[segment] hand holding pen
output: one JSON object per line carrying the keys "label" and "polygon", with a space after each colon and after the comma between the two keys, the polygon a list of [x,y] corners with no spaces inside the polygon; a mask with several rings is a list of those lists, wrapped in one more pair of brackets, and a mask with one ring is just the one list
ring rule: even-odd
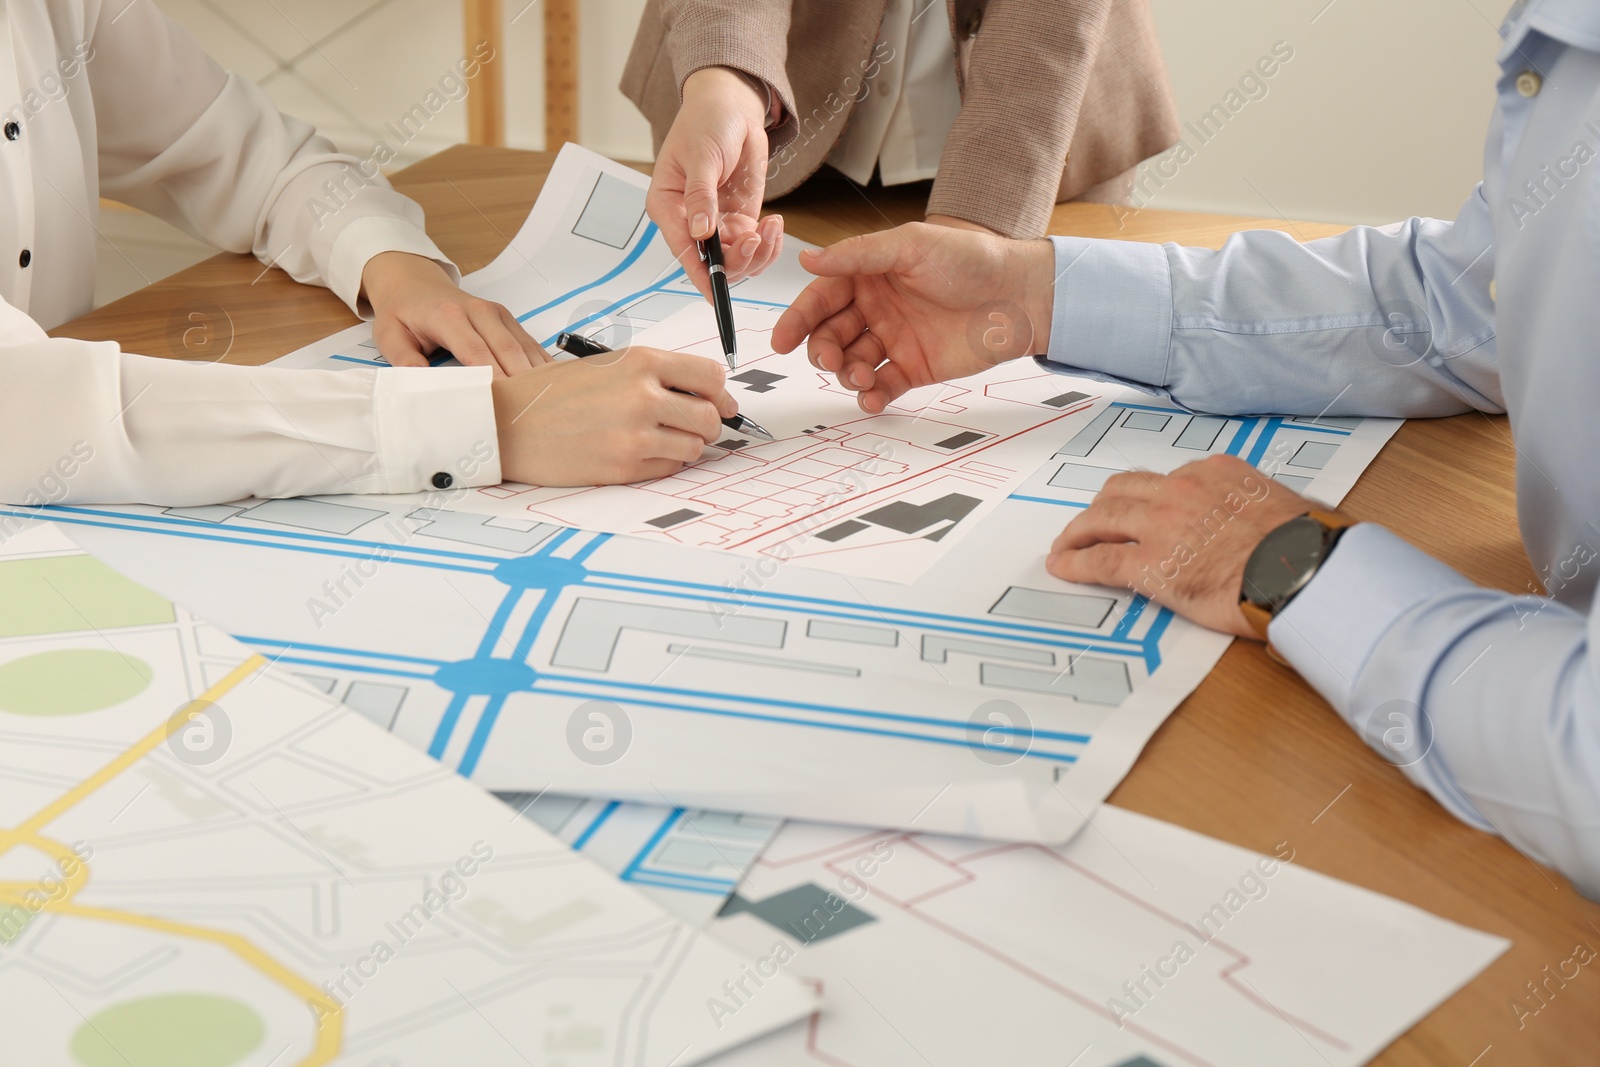
{"label": "hand holding pen", "polygon": [[[569,331],[561,333],[557,341],[557,347],[571,355],[580,358],[589,358],[614,351],[609,347],[597,341]],[[722,424],[729,429],[768,440],[774,440],[774,436],[758,424],[740,413],[721,419]]]}

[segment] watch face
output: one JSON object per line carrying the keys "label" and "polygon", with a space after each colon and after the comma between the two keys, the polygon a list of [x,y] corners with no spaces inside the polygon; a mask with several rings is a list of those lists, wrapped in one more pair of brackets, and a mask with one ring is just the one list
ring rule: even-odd
{"label": "watch face", "polygon": [[1255,604],[1275,610],[1280,607],[1306,583],[1322,561],[1327,532],[1323,525],[1308,516],[1303,516],[1286,523],[1269,533],[1250,558],[1245,570],[1243,592],[1246,599]]}

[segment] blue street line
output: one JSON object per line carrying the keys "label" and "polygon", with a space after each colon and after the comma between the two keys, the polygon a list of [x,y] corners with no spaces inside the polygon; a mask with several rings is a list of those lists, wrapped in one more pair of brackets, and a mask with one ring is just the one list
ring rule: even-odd
{"label": "blue street line", "polygon": [[[213,531],[223,529],[240,534],[255,534],[265,537],[328,543],[341,546],[354,546],[398,552],[416,552],[448,558],[474,561],[496,566],[513,557],[495,557],[472,553],[419,546],[397,545],[334,535],[314,534],[260,527],[233,526],[163,515],[132,515],[121,512],[63,505],[49,505],[45,511],[88,515],[123,520],[124,528],[144,532],[165,532],[148,530],[133,524],[145,522]],[[264,542],[262,547],[276,547],[272,542]]]}
{"label": "blue street line", "polygon": [[1193,413],[1177,408],[1114,401],[1108,406],[1120,408],[1156,412],[1171,415],[1188,415]]}
{"label": "blue street line", "polygon": [[1244,445],[1253,431],[1258,421],[1254,419],[1244,419],[1226,450],[1227,454],[1238,456]]}
{"label": "blue street line", "polygon": [[330,663],[303,657],[284,655],[273,658],[272,662],[315,667],[332,670],[341,670],[433,681],[435,677],[431,674],[351,664]]}
{"label": "blue street line", "polygon": [[1266,420],[1265,429],[1252,447],[1246,461],[1253,466],[1258,466],[1272,440],[1284,422],[1281,418],[1274,417]]}
{"label": "blue street line", "polygon": [[1159,610],[1155,619],[1145,635],[1146,644],[1145,655],[1147,670],[1152,675],[1157,671],[1161,663],[1161,658],[1159,641],[1175,617],[1170,609],[1164,607]]}
{"label": "blue street line", "polygon": [[708,885],[682,884],[651,872],[639,872],[631,875],[623,876],[621,880],[635,884],[652,886],[686,892],[693,892],[724,897],[735,888],[736,883],[729,881],[716,886]]}
{"label": "blue street line", "polygon": [[[649,707],[729,718],[736,718],[781,724],[807,726],[816,728],[925,742],[967,749],[982,747],[966,741],[920,735],[911,733],[845,724],[822,723],[771,715],[698,707],[632,697],[618,697],[619,701],[641,707]],[[1030,750],[1022,754],[1026,757],[1066,763],[1076,763],[1077,755],[1049,753]],[[549,688],[539,685],[534,692],[541,695],[567,696],[577,699],[592,699],[594,694]]]}
{"label": "blue street line", "polygon": [[1087,503],[1017,494],[1011,494],[1008,499],[1079,509],[1085,509],[1091,506]]}
{"label": "blue street line", "polygon": [[575,851],[581,851],[598,830],[620,806],[620,802],[614,800],[608,802],[589,825],[585,828],[570,846]]}
{"label": "blue street line", "polygon": [[634,873],[636,877],[648,876],[687,883],[684,888],[697,884],[704,886],[732,888],[735,883],[731,880],[726,878],[714,878],[667,870],[651,869],[641,865],[640,869]]}
{"label": "blue street line", "polygon": [[481,714],[457,769],[460,775],[470,778],[475,770],[500,711],[508,698],[508,694],[498,693],[490,698]]}
{"label": "blue street line", "polygon": [[[159,531],[168,535],[223,543],[240,544],[252,547],[272,547],[284,550],[369,561],[374,557],[369,553],[343,552],[329,548],[305,546],[291,544],[265,545],[245,539],[180,530]],[[120,523],[97,521],[58,515],[50,517],[47,521],[136,532],[156,532],[143,528]],[[412,565],[482,575],[490,573],[484,569],[424,560],[405,560],[395,557],[394,561]],[[0,509],[0,516],[17,514],[6,509]],[[33,516],[20,515],[15,517],[28,518]]]}
{"label": "blue street line", "polygon": [[[665,286],[686,275],[682,268],[678,268],[674,273],[647,287],[626,296],[597,312],[566,327],[566,330],[576,331],[629,305],[639,298],[658,292]],[[562,331],[558,331],[542,342],[546,348],[552,347]]]}
{"label": "blue street line", "polygon": [[644,846],[633,858],[620,875],[625,880],[637,873],[643,862],[683,815],[683,808],[678,808],[671,811]]}
{"label": "blue street line", "polygon": [[281,648],[294,651],[342,654],[378,659],[401,661],[435,667],[445,666],[448,661],[324,645],[312,644],[296,641],[282,641],[261,637],[242,635],[233,635],[236,640],[254,645]]}
{"label": "blue street line", "polygon": [[[966,720],[949,720],[923,716],[851,708],[771,697],[762,697],[745,694],[731,694],[655,684],[648,684],[541,672],[539,681],[548,680],[575,685],[591,685],[611,689],[625,688],[692,698],[756,704],[785,710],[851,717],[944,729],[968,730],[973,728]],[[1032,729],[1026,727],[986,726],[984,732],[1012,733],[1073,744],[1087,744],[1091,739],[1091,735]],[[537,681],[533,692],[541,692]]]}
{"label": "blue street line", "polygon": [[446,747],[468,699],[468,695],[460,692],[453,694],[450,702],[436,728],[435,734],[430,743],[428,754],[436,760],[441,760]]}
{"label": "blue street line", "polygon": [[1114,629],[1113,635],[1119,638],[1126,638],[1149,602],[1145,597],[1135,595]]}
{"label": "blue street line", "polygon": [[658,227],[651,221],[647,226],[636,245],[615,268],[594,281],[570,290],[558,297],[517,317],[518,323],[523,323],[536,316],[554,308],[574,297],[611,281],[618,277],[635,263],[658,233]]}

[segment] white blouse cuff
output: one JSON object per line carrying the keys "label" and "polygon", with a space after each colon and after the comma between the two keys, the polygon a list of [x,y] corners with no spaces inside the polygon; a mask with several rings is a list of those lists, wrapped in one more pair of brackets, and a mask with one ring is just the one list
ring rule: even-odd
{"label": "white blouse cuff", "polygon": [[491,391],[492,367],[457,368],[394,368],[377,371],[374,398],[376,447],[383,493],[393,494],[496,485],[502,480]]}
{"label": "white blouse cuff", "polygon": [[366,264],[375,256],[385,252],[403,252],[430,259],[439,264],[457,285],[461,279],[460,271],[425,233],[411,222],[391,216],[374,215],[354,220],[338,234],[329,257],[327,286],[364,321],[373,318],[372,308],[362,294],[362,277]]}

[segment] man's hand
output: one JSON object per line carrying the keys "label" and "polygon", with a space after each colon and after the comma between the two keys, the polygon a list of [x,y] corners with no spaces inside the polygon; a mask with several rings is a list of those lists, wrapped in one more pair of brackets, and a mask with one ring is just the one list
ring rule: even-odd
{"label": "man's hand", "polygon": [[709,268],[700,261],[695,243],[720,229],[729,284],[765,270],[781,250],[784,220],[775,214],[761,220],[769,150],[766,129],[766,102],[761,92],[741,75],[727,68],[714,67],[698,70],[685,81],[680,109],[657,157],[645,206],[694,286],[710,300]]}
{"label": "man's hand", "polygon": [[802,253],[801,264],[822,279],[811,284],[780,319],[771,338],[777,352],[790,352],[809,335],[808,356],[815,367],[836,374],[841,386],[858,392],[861,409],[875,415],[908,390],[974,374],[1006,360],[1046,351],[1053,312],[1054,254],[1049,241],[1022,242],[926,224],[908,224],[894,230],[852,238],[822,250]]}
{"label": "man's hand", "polygon": [[495,378],[492,387],[503,477],[509,481],[548,486],[574,486],[639,482],[669,476],[699,459],[705,446],[718,440],[724,431],[719,419],[737,414],[737,404],[725,388],[722,365],[701,356],[637,347],[587,359],[552,362],[511,378]]}
{"label": "man's hand", "polygon": [[1218,455],[1186,465],[1169,476],[1139,471],[1113,475],[1088,509],[1068,525],[1052,546],[1046,567],[1054,575],[1068,581],[1128,588],[1208,628],[1244,637],[1256,638],[1238,607],[1244,567],[1267,533],[1291,519],[1309,512],[1314,505],[1236,457]]}
{"label": "man's hand", "polygon": [[474,297],[460,289],[434,261],[405,253],[389,252],[372,257],[363,270],[363,289],[374,311],[373,336],[381,354],[394,366],[411,367],[428,366],[428,355],[443,347],[465,366],[489,365],[496,368],[496,376],[517,374],[549,362],[551,358],[504,306]]}

